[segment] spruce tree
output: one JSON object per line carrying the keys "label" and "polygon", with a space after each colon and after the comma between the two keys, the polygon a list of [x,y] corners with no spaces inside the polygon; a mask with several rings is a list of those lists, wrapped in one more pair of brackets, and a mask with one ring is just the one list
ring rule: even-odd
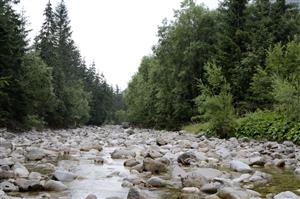
{"label": "spruce tree", "polygon": [[0,78],[4,82],[1,88],[0,109],[0,125],[5,126],[16,127],[23,123],[26,116],[27,110],[27,103],[25,99],[25,94],[20,84],[19,80],[22,74],[22,60],[24,55],[26,51],[26,32],[24,28],[25,27],[25,23],[21,16],[15,12],[12,8],[13,1],[7,0],[0,0]]}

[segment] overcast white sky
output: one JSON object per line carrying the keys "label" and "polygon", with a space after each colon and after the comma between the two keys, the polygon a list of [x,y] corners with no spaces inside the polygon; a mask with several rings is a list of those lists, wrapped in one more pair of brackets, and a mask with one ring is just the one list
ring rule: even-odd
{"label": "overcast white sky", "polygon": [[[161,23],[164,18],[172,18],[174,9],[179,9],[181,0],[65,0],[69,11],[69,15],[73,32],[73,38],[80,50],[82,55],[89,64],[94,60],[96,64],[98,72],[102,72],[105,76],[109,84],[114,85],[118,84],[122,90],[126,88],[129,81],[138,68],[142,57],[151,53],[151,48],[157,41],[157,28]],[[21,0],[20,7],[24,8],[25,14],[30,22],[29,27],[32,31],[29,36],[33,38],[39,30],[44,19],[43,14],[47,0]],[[197,0],[198,3],[203,3],[208,7],[212,9],[218,7],[218,0]],[[51,0],[54,6],[59,0]]]}

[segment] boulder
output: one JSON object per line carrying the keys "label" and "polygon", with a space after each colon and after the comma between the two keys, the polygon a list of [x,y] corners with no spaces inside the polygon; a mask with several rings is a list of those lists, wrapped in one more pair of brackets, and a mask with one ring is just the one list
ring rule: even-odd
{"label": "boulder", "polygon": [[248,199],[260,197],[260,194],[256,192],[245,189],[240,188],[236,187],[225,187],[221,189],[220,188],[217,194],[217,196],[221,198],[222,199]]}
{"label": "boulder", "polygon": [[103,149],[103,148],[100,144],[96,143],[86,143],[85,145],[84,143],[82,147],[81,145],[80,151],[88,152],[89,151],[93,150],[93,149],[98,151],[102,151]]}
{"label": "boulder", "polygon": [[148,171],[152,173],[153,174],[159,174],[164,173],[168,171],[167,165],[158,160],[154,160],[150,158],[145,158],[143,162],[143,169],[144,171]]}
{"label": "boulder", "polygon": [[0,190],[2,190],[6,192],[15,192],[19,190],[19,188],[13,184],[7,181],[3,181],[5,182],[0,183]]}
{"label": "boulder", "polygon": [[230,162],[230,168],[235,171],[243,173],[251,173],[252,171],[251,167],[248,165],[242,162],[237,160],[234,160]]}
{"label": "boulder", "polygon": [[161,137],[160,137],[156,139],[156,144],[159,146],[163,146],[168,144],[167,140]]}
{"label": "boulder", "polygon": [[56,170],[54,173],[54,175],[55,179],[56,179],[63,182],[70,182],[74,180],[77,176],[74,174],[70,172],[61,170]]}
{"label": "boulder", "polygon": [[127,167],[133,167],[139,164],[141,164],[135,159],[128,159],[130,160],[126,160],[124,163],[124,166]]}
{"label": "boulder", "polygon": [[0,167],[5,166],[12,167],[10,166],[14,165],[14,162],[9,158],[3,158],[5,159],[0,159]]}
{"label": "boulder", "polygon": [[294,175],[299,175],[300,177],[300,167],[298,168],[296,168],[294,172],[296,174]]}
{"label": "boulder", "polygon": [[146,198],[138,188],[131,188],[128,193],[127,198],[128,199],[146,199]]}
{"label": "boulder", "polygon": [[37,172],[32,172],[30,173],[28,178],[31,180],[35,180],[40,181],[42,178],[41,174]]}
{"label": "boulder", "polygon": [[185,152],[187,153],[184,153],[178,156],[177,160],[178,162],[179,163],[185,166],[188,166],[192,163],[190,162],[195,162],[197,159],[196,155],[194,153],[190,152]]}
{"label": "boulder", "polygon": [[135,134],[134,130],[130,129],[126,129],[125,132],[126,134],[131,135]]}
{"label": "boulder", "polygon": [[0,190],[0,199],[9,199],[9,198],[4,191]]}
{"label": "boulder", "polygon": [[186,171],[185,171],[180,167],[176,165],[175,165],[171,167],[171,176],[173,180],[176,179],[181,179],[181,177],[183,177],[187,175]]}
{"label": "boulder", "polygon": [[27,178],[29,176],[29,172],[26,167],[19,163],[15,163],[15,165],[13,167],[14,172],[16,177],[25,178]]}
{"label": "boulder", "polygon": [[85,199],[97,199],[97,196],[93,194],[89,194]]}
{"label": "boulder", "polygon": [[300,197],[292,192],[288,191],[284,192],[282,192],[278,194],[275,196],[274,195],[274,199],[300,199]]}
{"label": "boulder", "polygon": [[43,159],[46,155],[45,151],[43,149],[37,148],[31,147],[33,148],[27,148],[27,153],[25,155],[26,158],[31,161],[34,161]]}
{"label": "boulder", "polygon": [[20,191],[42,191],[44,189],[40,182],[35,180],[27,180],[22,178],[18,178],[15,183],[16,183],[16,184],[19,188]]}
{"label": "boulder", "polygon": [[62,191],[67,190],[67,186],[60,182],[58,181],[50,180],[46,182],[44,186],[45,188],[45,190],[50,191]]}
{"label": "boulder", "polygon": [[187,175],[181,178],[182,186],[183,187],[196,187],[200,189],[202,186],[208,182],[206,178],[200,173],[194,172],[190,172],[188,173],[187,174]]}
{"label": "boulder", "polygon": [[199,188],[195,187],[184,187],[182,190],[183,193],[192,194],[199,194],[200,192]]}
{"label": "boulder", "polygon": [[221,185],[218,183],[208,183],[210,184],[206,184],[202,186],[200,190],[204,193],[209,194],[213,194],[217,193],[217,192]]}
{"label": "boulder", "polygon": [[136,155],[137,154],[133,151],[128,149],[124,149],[125,148],[121,149],[117,149],[114,151],[113,152],[111,155],[112,158],[115,159],[119,159],[134,158]]}
{"label": "boulder", "polygon": [[212,181],[214,179],[223,175],[223,172],[219,170],[211,168],[199,168],[193,171],[193,173],[194,173],[198,176],[202,176],[206,178],[207,180]]}
{"label": "boulder", "polygon": [[167,185],[166,181],[158,177],[151,177],[151,178],[147,180],[147,184],[151,186],[152,187],[158,187],[156,188],[165,187]]}
{"label": "boulder", "polygon": [[285,165],[285,160],[281,159],[275,159],[273,162],[276,167],[283,168]]}
{"label": "boulder", "polygon": [[3,138],[0,137],[0,147],[7,148],[8,149],[12,149],[13,147],[12,143]]}
{"label": "boulder", "polygon": [[256,157],[250,158],[249,161],[249,165],[252,166],[264,166],[266,162],[264,158],[260,156],[258,156]]}
{"label": "boulder", "polygon": [[3,179],[8,179],[16,177],[15,176],[14,172],[12,171],[2,170],[0,167],[0,180]]}
{"label": "boulder", "polygon": [[127,122],[122,122],[121,126],[122,126],[123,129],[126,129],[130,127],[129,123]]}

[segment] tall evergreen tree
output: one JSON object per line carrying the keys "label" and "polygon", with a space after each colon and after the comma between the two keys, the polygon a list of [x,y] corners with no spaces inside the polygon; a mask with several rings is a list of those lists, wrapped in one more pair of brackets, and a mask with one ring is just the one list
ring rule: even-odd
{"label": "tall evergreen tree", "polygon": [[0,100],[0,119],[1,117],[0,125],[15,127],[16,124],[21,124],[24,120],[26,116],[27,109],[27,105],[25,100],[25,94],[20,84],[19,80],[22,73],[22,60],[24,55],[26,51],[26,32],[24,28],[25,27],[25,23],[21,16],[12,9],[12,5],[15,1],[7,0],[0,0],[0,69],[0,78],[5,80],[6,84],[1,89],[2,96]]}
{"label": "tall evergreen tree", "polygon": [[242,59],[243,59],[247,50],[247,44],[249,41],[248,34],[246,30],[246,21],[247,15],[246,11],[248,0],[225,0],[221,5],[219,9],[220,13],[221,27],[217,47],[218,51],[216,59],[217,65],[221,66],[224,73],[225,77],[232,87],[232,91],[234,98],[236,104],[243,100],[245,88],[247,91],[247,86],[251,79],[247,76],[253,69],[247,65],[243,65]]}

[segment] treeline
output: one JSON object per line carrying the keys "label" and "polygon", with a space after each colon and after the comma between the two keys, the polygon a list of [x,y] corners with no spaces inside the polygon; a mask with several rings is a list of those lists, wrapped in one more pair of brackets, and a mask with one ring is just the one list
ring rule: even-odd
{"label": "treeline", "polygon": [[[251,128],[257,123],[250,119],[256,116],[263,122],[272,121],[263,128],[256,128],[256,134],[262,134],[279,119],[271,116],[278,115],[284,118],[289,129],[294,128],[295,124],[300,121],[299,115],[300,103],[300,50],[299,38],[300,34],[300,14],[298,8],[281,0],[272,1],[266,0],[224,0],[216,10],[209,10],[201,5],[197,5],[193,0],[184,0],[179,10],[175,11],[174,19],[170,21],[165,20],[158,30],[159,41],[153,48],[152,55],[144,57],[138,71],[133,77],[126,92],[127,112],[128,120],[134,124],[146,127],[151,127],[173,129],[179,129],[185,124],[192,122],[208,123],[208,130],[224,137],[236,132],[245,133],[247,127],[242,128],[241,124],[245,124],[249,121],[253,122]],[[285,128],[284,126],[276,126],[277,132]]]}
{"label": "treeline", "polygon": [[33,127],[41,128],[45,126],[57,128],[68,127],[75,127],[84,124],[99,125],[107,121],[114,121],[116,104],[122,104],[120,96],[122,95],[118,88],[115,89],[108,85],[103,75],[96,72],[95,64],[87,66],[72,38],[72,33],[67,9],[63,0],[57,6],[55,11],[49,1],[44,12],[45,19],[39,33],[36,37],[33,46],[28,46],[26,22],[25,18],[13,9],[14,5],[18,1],[8,0],[0,0],[0,116],[0,126],[16,129],[25,129]]}

